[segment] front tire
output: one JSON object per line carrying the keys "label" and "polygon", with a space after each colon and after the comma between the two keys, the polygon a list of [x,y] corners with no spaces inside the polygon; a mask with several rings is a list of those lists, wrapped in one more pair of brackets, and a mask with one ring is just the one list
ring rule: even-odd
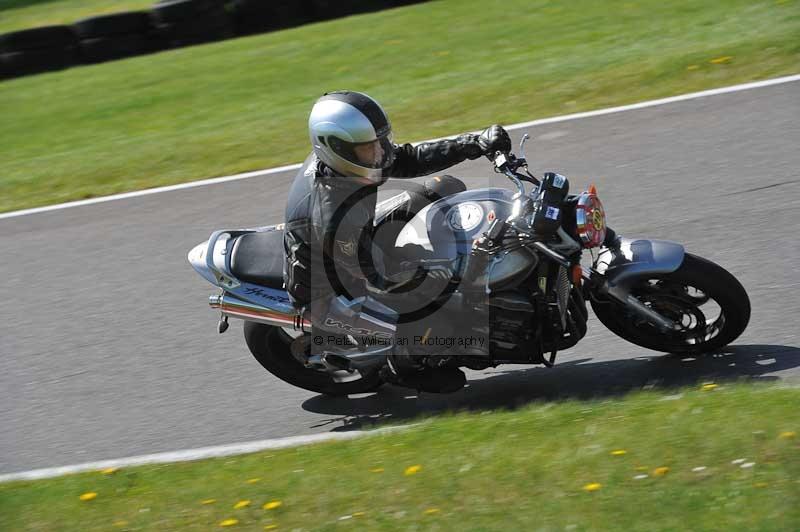
{"label": "front tire", "polygon": [[318,393],[335,396],[342,396],[375,391],[382,383],[377,370],[361,375],[360,379],[348,382],[335,382],[331,376],[323,372],[305,367],[293,357],[290,351],[291,337],[278,327],[246,321],[244,325],[244,334],[246,342],[251,352],[258,362],[268,371],[280,379],[294,386]]}
{"label": "front tire", "polygon": [[592,298],[591,305],[598,319],[613,333],[634,344],[657,351],[686,354],[696,354],[716,351],[737,339],[745,329],[749,321],[751,309],[746,291],[735,277],[722,267],[701,257],[687,253],[680,267],[675,272],[650,276],[636,280],[631,286],[632,295],[666,317],[681,324],[681,331],[664,333],[648,322],[626,310],[622,304],[612,300],[598,301]]}

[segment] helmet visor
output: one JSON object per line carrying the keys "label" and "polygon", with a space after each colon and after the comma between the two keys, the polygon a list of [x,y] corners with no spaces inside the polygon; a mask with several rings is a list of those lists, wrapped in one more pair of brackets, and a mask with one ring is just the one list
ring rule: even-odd
{"label": "helmet visor", "polygon": [[377,169],[383,169],[387,168],[392,164],[394,157],[394,148],[391,131],[373,141],[358,143],[351,143],[335,137],[329,137],[329,144],[332,150],[337,154],[350,162],[363,167]]}

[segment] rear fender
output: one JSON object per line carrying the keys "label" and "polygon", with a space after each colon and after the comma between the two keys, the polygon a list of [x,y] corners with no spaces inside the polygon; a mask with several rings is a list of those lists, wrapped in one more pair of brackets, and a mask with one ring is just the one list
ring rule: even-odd
{"label": "rear fender", "polygon": [[247,233],[283,230],[284,224],[279,224],[249,229],[223,230],[214,232],[208,240],[200,243],[189,251],[187,258],[194,270],[212,284],[229,291],[246,284],[239,281],[230,271],[230,252],[235,238]]}
{"label": "rear fender", "polygon": [[679,268],[683,261],[685,253],[684,247],[677,243],[669,241],[641,239],[630,239],[621,237],[619,249],[603,248],[599,255],[594,268],[605,277],[609,289],[622,288],[629,284],[635,279],[655,274],[671,273]]}

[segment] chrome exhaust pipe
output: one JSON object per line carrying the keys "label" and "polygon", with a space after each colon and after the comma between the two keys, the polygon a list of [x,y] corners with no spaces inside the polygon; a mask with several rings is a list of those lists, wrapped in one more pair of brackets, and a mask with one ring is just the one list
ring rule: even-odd
{"label": "chrome exhaust pipe", "polygon": [[209,297],[210,308],[219,310],[223,316],[241,319],[279,327],[292,327],[296,330],[311,331],[311,322],[301,317],[299,313],[295,312],[288,313],[282,310],[252,303],[238,298],[228,293],[220,295],[213,295]]}

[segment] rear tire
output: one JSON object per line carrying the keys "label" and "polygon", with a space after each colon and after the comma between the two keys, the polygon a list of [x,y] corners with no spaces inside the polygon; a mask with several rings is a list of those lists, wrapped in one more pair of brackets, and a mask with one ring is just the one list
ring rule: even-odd
{"label": "rear tire", "polygon": [[[736,278],[722,267],[706,259],[687,253],[680,267],[672,273],[649,276],[635,281],[630,292],[641,301],[650,303],[653,308],[672,319],[677,319],[681,314],[677,309],[684,307],[688,325],[684,333],[663,334],[653,326],[634,316],[619,303],[613,300],[597,301],[592,297],[591,305],[598,319],[613,333],[634,344],[657,351],[673,353],[694,354],[717,351],[732,342],[742,334],[749,321],[751,310],[749,299],[745,290]],[[720,309],[719,317],[712,320],[705,316],[702,307],[705,303],[698,303],[704,298],[681,293],[676,287],[689,287],[699,291],[707,301],[713,301]],[[704,317],[702,322],[696,321],[699,316]]]}
{"label": "rear tire", "polygon": [[378,370],[362,375],[361,379],[349,382],[337,383],[326,373],[305,367],[293,357],[290,351],[291,338],[280,328],[272,326],[248,321],[244,325],[244,334],[246,342],[251,352],[258,362],[268,371],[280,379],[295,386],[318,393],[335,396],[372,392],[382,385]]}

